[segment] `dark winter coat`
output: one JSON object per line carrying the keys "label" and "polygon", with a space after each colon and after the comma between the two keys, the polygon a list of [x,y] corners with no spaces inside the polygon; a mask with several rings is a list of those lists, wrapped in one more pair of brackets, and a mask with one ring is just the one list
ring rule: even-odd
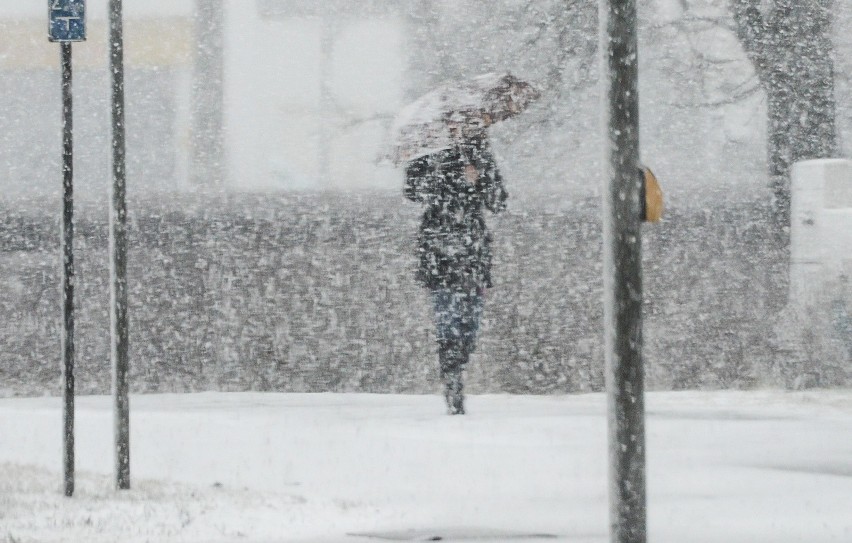
{"label": "dark winter coat", "polygon": [[[492,238],[486,227],[483,208],[497,213],[505,209],[508,195],[486,138],[473,139],[449,149],[440,151],[409,162],[406,169],[405,196],[412,201],[425,203],[426,207],[419,232],[417,249],[419,260],[417,279],[429,289],[450,288],[461,290],[491,286]],[[476,184],[469,183],[465,176],[465,167],[468,163],[474,165],[480,175]]]}

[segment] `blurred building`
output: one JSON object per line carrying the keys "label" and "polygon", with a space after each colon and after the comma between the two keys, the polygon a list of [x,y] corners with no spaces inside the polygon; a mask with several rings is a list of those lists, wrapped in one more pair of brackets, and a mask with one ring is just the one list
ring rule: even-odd
{"label": "blurred building", "polygon": [[[575,13],[550,0],[487,2],[468,0],[149,0],[125,3],[127,130],[129,191],[224,186],[241,189],[398,188],[399,171],[375,163],[392,117],[401,104],[442,80],[490,70],[509,70],[551,89],[535,111],[491,131],[502,169],[515,198],[536,192],[576,198],[595,195],[598,185],[600,143],[595,11]],[[701,20],[692,21],[677,2],[659,0],[643,7],[640,29],[642,155],[664,181],[672,203],[697,199],[697,191],[713,190],[713,197],[766,197],[766,115],[764,94],[757,88],[752,66],[727,23],[729,15],[726,0],[701,2]],[[0,0],[0,196],[31,190],[59,192],[61,125],[58,45],[46,41],[47,7],[43,1]],[[89,39],[74,46],[76,184],[80,197],[105,193],[109,180],[110,109],[106,34],[107,0],[88,0]],[[835,5],[837,124],[843,157],[852,153],[851,58],[852,2]],[[225,16],[213,29],[195,15],[217,7]],[[208,38],[219,47],[219,52],[207,49]],[[554,63],[562,50],[564,63]]]}
{"label": "blurred building", "polygon": [[[173,186],[185,177],[189,111],[187,91],[192,60],[192,3],[188,0],[155,0],[142,3],[127,3],[125,44],[128,139],[128,171],[132,189]],[[59,191],[61,184],[61,104],[58,45],[47,41],[47,7],[46,3],[0,0],[0,92],[4,109],[0,112],[0,187],[6,195],[22,192]],[[75,128],[75,178],[79,194],[83,197],[105,192],[109,182],[110,138],[110,87],[107,68],[107,0],[87,2],[88,40],[73,44]]]}
{"label": "blurred building", "polygon": [[[343,10],[344,5],[286,0],[217,0],[224,10],[220,118],[224,148],[208,155],[209,161],[223,162],[223,184],[237,189],[275,188],[355,188],[395,186],[398,173],[375,164],[390,119],[401,103],[404,60],[402,21],[388,3],[369,2],[369,9]],[[195,165],[192,142],[200,125],[194,104],[204,97],[210,84],[199,71],[199,43],[204,43],[205,21],[197,21],[196,10],[205,0],[150,0],[124,3],[128,171],[131,192],[153,189],[197,188],[198,177],[192,178]],[[47,9],[44,3],[0,0],[0,93],[3,105],[0,115],[0,190],[5,193],[60,190],[61,117],[58,45],[47,42]],[[75,178],[81,197],[101,194],[109,184],[110,122],[107,33],[107,0],[88,0],[88,41],[73,44],[75,117]]]}
{"label": "blurred building", "polygon": [[393,116],[402,104],[405,61],[404,20],[399,13],[398,2],[380,1],[357,2],[343,1],[261,0],[250,3],[240,0],[227,0],[225,34],[225,121],[230,179],[251,187],[343,188],[396,187],[399,183],[395,170],[375,165]]}

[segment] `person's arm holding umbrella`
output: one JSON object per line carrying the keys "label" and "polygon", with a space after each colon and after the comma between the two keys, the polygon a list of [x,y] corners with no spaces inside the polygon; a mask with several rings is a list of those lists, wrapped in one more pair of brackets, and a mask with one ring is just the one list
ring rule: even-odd
{"label": "person's arm holding umbrella", "polygon": [[489,140],[484,130],[493,124],[493,117],[487,113],[476,114],[476,124],[471,132],[465,134],[463,129],[456,132],[458,138],[467,138],[467,143],[461,146],[465,156],[464,177],[468,184],[472,185],[485,206],[490,212],[497,213],[505,210],[508,194],[491,149]]}
{"label": "person's arm holding umbrella", "polygon": [[508,192],[504,185],[502,176],[497,166],[496,161],[491,151],[487,138],[483,138],[478,154],[475,167],[476,185],[478,190],[482,196],[485,207],[490,211],[494,213],[498,213],[506,209],[506,202],[508,198]]}

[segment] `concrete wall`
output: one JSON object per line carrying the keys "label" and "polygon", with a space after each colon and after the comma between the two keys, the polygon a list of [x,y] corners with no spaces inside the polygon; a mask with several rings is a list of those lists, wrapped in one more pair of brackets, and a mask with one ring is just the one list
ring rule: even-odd
{"label": "concrete wall", "polygon": [[789,302],[782,318],[783,333],[794,356],[813,361],[822,357],[839,357],[852,364],[852,253],[852,160],[813,160],[796,163],[792,173],[792,194]]}
{"label": "concrete wall", "polygon": [[790,298],[793,303],[811,303],[832,284],[852,275],[852,160],[814,160],[796,163],[792,173],[791,244],[791,271]]}

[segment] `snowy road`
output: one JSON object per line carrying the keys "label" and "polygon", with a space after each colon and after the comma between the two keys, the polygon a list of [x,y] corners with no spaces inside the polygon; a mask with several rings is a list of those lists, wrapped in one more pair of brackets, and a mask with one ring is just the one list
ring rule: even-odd
{"label": "snowy road", "polygon": [[[174,542],[382,541],[347,534],[372,532],[456,536],[491,534],[490,542],[515,533],[552,534],[571,542],[607,542],[606,421],[603,394],[556,397],[483,396],[470,398],[470,416],[445,417],[438,396],[223,393],[133,396],[131,405],[133,490],[119,493],[112,490],[111,415],[109,397],[78,398],[78,493],[72,500],[61,497],[61,415],[59,398],[0,399],[0,541]],[[648,398],[649,516],[650,541],[675,543],[852,542],[852,391],[651,393]]]}

